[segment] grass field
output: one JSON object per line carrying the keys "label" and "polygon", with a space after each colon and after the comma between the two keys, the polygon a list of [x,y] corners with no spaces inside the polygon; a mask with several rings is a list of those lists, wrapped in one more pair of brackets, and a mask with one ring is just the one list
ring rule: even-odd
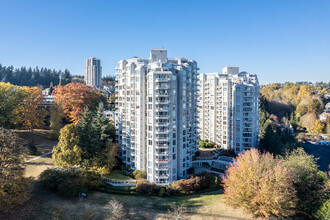
{"label": "grass field", "polygon": [[172,205],[178,206],[179,205],[183,205],[189,214],[194,214],[217,217],[225,218],[240,219],[251,219],[252,216],[243,213],[239,210],[231,208],[224,204],[223,194],[221,190],[208,193],[182,196],[161,197],[155,196],[146,196],[118,195],[96,192],[88,195],[88,199],[100,202],[100,204],[105,204],[112,199],[115,199],[123,203],[125,207],[137,207],[148,210],[157,210],[163,213],[168,211]]}
{"label": "grass field", "polygon": [[35,160],[28,163],[26,163],[25,177],[31,177],[36,180],[37,180],[39,175],[45,170],[48,168],[52,168],[55,167],[51,157],[52,155],[50,154],[48,155]]}
{"label": "grass field", "polygon": [[121,174],[121,171],[117,169],[112,171],[111,171],[110,175],[106,176],[109,178],[115,180],[130,180],[133,179],[128,176]]}

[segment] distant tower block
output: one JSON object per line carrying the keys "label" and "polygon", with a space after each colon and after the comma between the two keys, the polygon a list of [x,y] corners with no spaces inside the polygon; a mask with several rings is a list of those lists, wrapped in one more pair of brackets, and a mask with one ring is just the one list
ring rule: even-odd
{"label": "distant tower block", "polygon": [[95,87],[99,88],[102,86],[101,82],[102,74],[102,70],[101,63],[100,59],[96,59],[95,57],[90,57],[92,58],[87,59],[85,63],[85,81],[86,85]]}

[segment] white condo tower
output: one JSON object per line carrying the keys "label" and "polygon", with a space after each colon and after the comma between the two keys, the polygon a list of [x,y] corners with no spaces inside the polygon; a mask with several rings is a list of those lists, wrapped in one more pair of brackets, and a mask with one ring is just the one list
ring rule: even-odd
{"label": "white condo tower", "polygon": [[154,182],[158,185],[166,185],[173,181],[187,176],[187,170],[192,166],[192,157],[197,150],[197,64],[195,61],[182,58],[177,58],[173,60],[167,59],[167,49],[154,49],[150,51],[150,59],[143,59],[136,57],[126,60],[121,60],[118,65],[116,75],[116,97],[117,101],[116,112],[116,122],[117,134],[116,138],[119,142],[120,150],[119,154],[124,164],[129,165],[133,169],[137,169],[146,171],[148,181]]}

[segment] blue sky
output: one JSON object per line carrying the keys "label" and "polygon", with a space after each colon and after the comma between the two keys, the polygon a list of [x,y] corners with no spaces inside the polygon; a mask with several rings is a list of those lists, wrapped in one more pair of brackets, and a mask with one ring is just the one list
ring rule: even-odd
{"label": "blue sky", "polygon": [[93,56],[100,58],[103,66],[103,75],[113,75],[118,61],[136,56],[148,57],[151,48],[168,48],[168,57],[183,57],[196,60],[201,72],[219,72],[225,65],[238,65],[240,70],[258,74],[260,83],[295,81],[330,81],[330,1],[326,0],[213,0],[188,1],[184,0],[168,1],[138,1],[60,0],[27,0],[23,1],[9,0],[0,0],[0,61],[1,65],[26,66],[35,66],[70,70],[72,74],[84,74],[84,59]]}

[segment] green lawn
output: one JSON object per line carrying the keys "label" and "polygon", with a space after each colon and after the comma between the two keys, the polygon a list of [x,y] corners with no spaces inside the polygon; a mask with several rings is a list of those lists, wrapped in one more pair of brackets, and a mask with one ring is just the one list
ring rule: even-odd
{"label": "green lawn", "polygon": [[122,174],[121,175],[121,170],[116,170],[118,169],[111,171],[110,175],[106,176],[109,178],[115,180],[130,180],[133,179],[128,176],[126,176]]}

